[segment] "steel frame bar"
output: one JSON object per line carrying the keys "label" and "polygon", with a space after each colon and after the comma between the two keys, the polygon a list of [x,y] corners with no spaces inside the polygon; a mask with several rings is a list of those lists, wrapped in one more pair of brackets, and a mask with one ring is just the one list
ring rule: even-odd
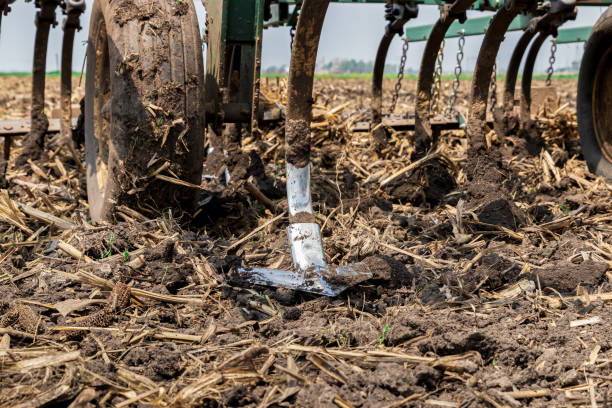
{"label": "steel frame bar", "polygon": [[557,44],[566,44],[571,43],[586,42],[589,37],[593,27],[591,26],[586,26],[584,27],[574,27],[562,29],[558,30]]}
{"label": "steel frame bar", "polygon": [[[445,38],[454,38],[459,36],[462,30],[465,36],[473,36],[485,34],[489,28],[494,16],[488,16],[470,19],[464,22],[456,21],[448,28]],[[435,25],[425,25],[406,28],[405,33],[406,38],[411,42],[416,42],[425,41],[429,38]],[[531,18],[527,16],[520,15],[515,18],[509,26],[507,31],[515,31],[524,30],[528,25]]]}

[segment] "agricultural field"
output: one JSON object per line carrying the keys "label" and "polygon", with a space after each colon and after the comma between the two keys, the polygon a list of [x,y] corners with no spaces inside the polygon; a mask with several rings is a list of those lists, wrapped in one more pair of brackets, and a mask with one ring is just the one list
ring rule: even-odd
{"label": "agricultural field", "polygon": [[[334,298],[246,284],[235,271],[239,265],[291,268],[284,170],[284,122],[270,122],[258,133],[228,140],[225,155],[215,151],[206,158],[199,209],[193,214],[156,213],[149,208],[118,208],[119,224],[91,224],[88,213],[83,148],[72,152],[57,145],[57,134],[48,135],[44,158],[15,167],[21,140],[16,137],[5,184],[0,194],[0,407],[139,407],[162,406],[185,407],[606,407],[611,402],[612,294],[612,184],[590,174],[582,157],[576,126],[576,79],[554,79],[558,100],[536,103],[537,119],[527,135],[516,134],[503,138],[490,130],[484,156],[468,156],[469,147],[463,130],[442,131],[436,150],[417,162],[409,160],[415,146],[412,132],[391,131],[387,146],[376,152],[369,132],[353,132],[356,123],[367,120],[370,100],[369,80],[327,77],[316,79],[312,131],[312,189],[316,220],[321,226],[326,257],[335,266],[364,261],[375,273],[373,279],[358,284]],[[29,118],[29,77],[0,76],[0,120]],[[286,103],[286,78],[263,78],[264,96],[268,110],[282,110]],[[412,112],[417,81],[408,78],[402,88],[397,114]],[[47,115],[59,108],[59,78],[47,79]],[[470,81],[462,81],[457,109],[467,116]],[[385,80],[385,102],[390,103],[394,79]],[[74,104],[84,94],[76,75]],[[444,81],[444,95],[450,95],[451,81]]]}

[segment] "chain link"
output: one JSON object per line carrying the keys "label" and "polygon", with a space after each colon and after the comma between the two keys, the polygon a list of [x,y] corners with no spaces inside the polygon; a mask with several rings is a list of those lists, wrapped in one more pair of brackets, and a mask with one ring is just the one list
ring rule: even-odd
{"label": "chain link", "polygon": [[557,38],[553,38],[551,45],[551,54],[549,58],[549,66],[547,70],[546,86],[550,88],[552,81],[552,76],[554,73],[554,65],[556,61],[557,42]]}
{"label": "chain link", "polygon": [[442,66],[444,55],[444,51],[445,41],[443,40],[440,47],[439,51],[438,51],[436,68],[434,74],[434,80],[433,82],[432,93],[431,110],[433,114],[439,114],[440,112],[441,85]]}
{"label": "chain link", "polygon": [[399,94],[402,86],[402,82],[404,75],[405,67],[407,59],[407,54],[409,47],[409,41],[407,37],[402,40],[404,41],[402,51],[402,56],[400,61],[399,72],[398,70],[397,80],[394,88],[394,92],[390,108],[390,113],[394,113],[399,98]]}
{"label": "chain link", "polygon": [[462,63],[464,56],[465,35],[465,31],[461,29],[458,42],[457,63],[454,70],[455,77],[453,83],[451,96],[450,96],[446,110],[444,114],[447,117],[451,117],[453,113],[457,113],[455,105],[457,98],[460,85],[460,77],[462,73]]}
{"label": "chain link", "polygon": [[497,104],[497,65],[498,64],[494,63],[491,77],[490,94],[490,112],[494,114]]}

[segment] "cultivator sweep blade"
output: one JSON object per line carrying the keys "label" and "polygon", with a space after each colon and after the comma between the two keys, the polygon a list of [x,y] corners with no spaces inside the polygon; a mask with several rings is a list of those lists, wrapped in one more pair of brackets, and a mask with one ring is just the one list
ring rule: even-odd
{"label": "cultivator sweep blade", "polygon": [[238,274],[251,284],[280,287],[330,296],[336,296],[349,287],[373,277],[366,264],[360,263],[339,267],[327,265],[323,249],[321,233],[319,226],[314,220],[310,190],[310,165],[299,168],[287,163],[287,195],[291,223],[288,228],[288,238],[291,246],[293,265],[293,270],[277,270],[262,268],[238,268]]}
{"label": "cultivator sweep blade", "polygon": [[310,128],[314,74],[318,43],[329,0],[311,0],[303,3],[293,45],[289,78],[286,127],[285,131],[286,145],[286,162],[287,194],[290,219],[288,234],[292,252],[293,270],[278,271],[266,269],[241,268],[237,271],[247,281],[254,284],[282,287],[330,296],[338,295],[346,288],[373,277],[366,265],[358,264],[340,267],[328,266],[325,260],[320,229],[313,214],[310,187]]}

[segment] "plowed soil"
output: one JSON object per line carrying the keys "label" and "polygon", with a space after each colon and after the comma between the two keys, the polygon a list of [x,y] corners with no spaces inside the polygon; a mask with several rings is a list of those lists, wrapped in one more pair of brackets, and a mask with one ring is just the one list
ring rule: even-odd
{"label": "plowed soil", "polygon": [[[0,196],[0,406],[27,407],[175,406],[180,407],[492,407],[609,406],[611,395],[612,253],[612,185],[589,173],[582,160],[576,128],[574,81],[555,81],[560,99],[537,107],[537,133],[542,139],[541,148],[531,152],[518,134],[506,137],[490,132],[488,150],[500,159],[502,172],[469,180],[465,174],[476,174],[463,130],[442,132],[439,151],[390,181],[391,176],[409,165],[414,143],[412,132],[390,132],[389,146],[376,154],[369,133],[351,132],[353,124],[367,118],[369,87],[368,81],[327,79],[316,81],[312,147],[314,217],[321,226],[327,260],[336,266],[365,261],[375,276],[332,298],[281,289],[251,286],[231,279],[237,265],[283,269],[292,266],[286,231],[283,122],[267,123],[260,133],[227,140],[227,153],[211,152],[206,160],[199,210],[190,217],[177,218],[167,211],[155,218],[124,207],[115,226],[89,223],[82,149],[74,155],[56,144],[56,136],[48,135],[44,159],[15,168],[21,140],[16,139],[7,176],[8,187]],[[0,77],[0,119],[28,117],[29,78]],[[286,80],[263,80],[268,108],[283,109],[286,102]],[[400,113],[412,110],[415,81],[407,81],[402,89]],[[49,79],[48,112],[59,104],[57,79]],[[457,107],[466,114],[469,82],[464,82]]]}

